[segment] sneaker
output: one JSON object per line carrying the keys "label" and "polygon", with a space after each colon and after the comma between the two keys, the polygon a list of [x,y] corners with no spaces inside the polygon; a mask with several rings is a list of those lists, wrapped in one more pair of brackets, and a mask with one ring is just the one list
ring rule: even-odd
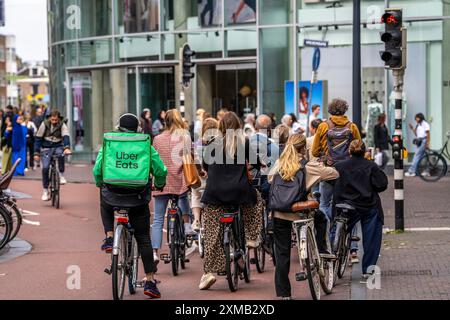
{"label": "sneaker", "polygon": [[43,201],[49,201],[50,199],[49,191],[46,189],[44,189],[43,192],[41,199]]}
{"label": "sneaker", "polygon": [[358,251],[354,251],[352,252],[351,253],[350,260],[350,264],[353,264],[351,265],[359,263],[359,258],[357,252]]}
{"label": "sneaker", "polygon": [[425,171],[421,174],[423,177],[430,177],[431,176],[430,173],[431,172]]}
{"label": "sneaker", "polygon": [[159,264],[160,260],[158,255],[155,251],[153,254],[153,258],[155,266],[155,267]]}
{"label": "sneaker", "polygon": [[113,248],[113,237],[108,237],[106,238],[105,238],[103,243],[101,247],[101,250],[108,254],[112,252]]}
{"label": "sneaker", "polygon": [[198,233],[199,232],[201,227],[200,225],[200,221],[196,220],[193,220],[195,221],[191,224],[193,225],[191,226],[194,231]]}
{"label": "sneaker", "polygon": [[260,244],[260,241],[258,240],[247,240],[247,247],[250,249],[258,248]]}
{"label": "sneaker", "polygon": [[157,285],[156,281],[145,281],[144,290],[144,294],[152,298],[161,298],[161,294],[157,287]]}
{"label": "sneaker", "polygon": [[61,185],[65,185],[67,182],[65,178],[63,177],[65,176],[60,175],[60,183]]}
{"label": "sneaker", "polygon": [[414,177],[417,175],[414,173],[412,173],[408,171],[408,172],[405,173],[405,176],[408,177]]}
{"label": "sneaker", "polygon": [[201,281],[199,287],[200,290],[206,290],[210,288],[216,281],[216,279],[212,273],[207,273],[202,276]]}

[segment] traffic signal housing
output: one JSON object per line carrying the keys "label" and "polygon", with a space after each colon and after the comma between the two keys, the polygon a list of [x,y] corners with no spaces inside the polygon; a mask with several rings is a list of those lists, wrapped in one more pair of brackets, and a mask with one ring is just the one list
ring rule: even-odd
{"label": "traffic signal housing", "polygon": [[180,82],[185,88],[189,87],[192,79],[195,78],[195,74],[192,69],[195,67],[195,63],[193,62],[192,61],[196,54],[195,51],[191,50],[190,46],[188,44],[184,44],[182,48],[180,48]]}
{"label": "traffic signal housing", "polygon": [[381,39],[385,44],[385,50],[380,52],[381,59],[384,61],[386,69],[399,69],[406,68],[406,29],[403,28],[402,19],[402,9],[386,9],[382,17],[381,21],[385,26],[385,31],[381,33]]}
{"label": "traffic signal housing", "polygon": [[401,136],[397,135],[394,135],[392,139],[393,144],[392,145],[392,156],[394,160],[402,160],[403,158],[403,144]]}

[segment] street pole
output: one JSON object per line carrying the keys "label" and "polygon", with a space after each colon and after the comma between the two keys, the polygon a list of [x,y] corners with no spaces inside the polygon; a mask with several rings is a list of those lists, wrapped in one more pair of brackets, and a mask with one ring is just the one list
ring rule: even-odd
{"label": "street pole", "polygon": [[353,107],[353,121],[358,127],[361,131],[361,22],[361,17],[360,12],[361,8],[360,4],[360,0],[354,0],[353,3],[353,99],[352,103]]}
{"label": "street pole", "polygon": [[[394,189],[395,211],[395,229],[397,230],[404,231],[404,171],[403,150],[401,150],[401,156],[395,159],[394,168]],[[393,134],[400,137],[400,144],[403,148],[402,123],[403,116],[402,103],[402,98],[404,78],[404,74],[405,70],[403,68],[398,70],[393,70],[395,103],[395,132]]]}
{"label": "street pole", "polygon": [[185,97],[184,86],[185,85],[181,84],[180,89],[180,112],[183,119],[184,121],[185,117]]}

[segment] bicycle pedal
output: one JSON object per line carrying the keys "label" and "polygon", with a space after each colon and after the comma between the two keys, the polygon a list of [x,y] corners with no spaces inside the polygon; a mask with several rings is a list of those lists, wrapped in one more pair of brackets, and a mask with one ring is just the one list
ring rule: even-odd
{"label": "bicycle pedal", "polygon": [[296,273],[295,276],[296,281],[303,281],[307,280],[307,276],[305,272],[298,272],[300,273]]}
{"label": "bicycle pedal", "polygon": [[356,241],[360,241],[360,237],[356,236],[352,236],[351,239],[351,241],[358,242]]}
{"label": "bicycle pedal", "polygon": [[111,273],[112,273],[110,268],[105,268],[104,271],[106,274],[111,275]]}

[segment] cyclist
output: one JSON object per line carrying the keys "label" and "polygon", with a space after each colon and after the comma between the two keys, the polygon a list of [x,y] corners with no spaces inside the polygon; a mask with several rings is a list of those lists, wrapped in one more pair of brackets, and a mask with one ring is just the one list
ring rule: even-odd
{"label": "cyclist", "polygon": [[430,127],[429,123],[425,120],[425,116],[421,113],[415,114],[415,120],[417,124],[415,127],[411,124],[409,124],[410,129],[411,129],[416,137],[412,142],[417,146],[417,150],[414,156],[412,164],[409,169],[404,175],[408,177],[412,177],[416,176],[417,167],[418,167],[420,159],[422,158],[426,151],[429,147],[430,143]]}
{"label": "cyclist", "polygon": [[[300,170],[303,170],[302,181],[302,185],[291,186],[298,188],[304,199],[299,199],[296,201],[305,200],[308,193],[314,185],[321,181],[337,179],[339,176],[337,172],[334,168],[325,166],[321,163],[317,161],[306,161],[306,137],[302,134],[294,134],[289,137],[285,148],[279,159],[274,165],[269,175],[269,182],[273,185],[270,191],[271,207],[277,206],[275,199],[286,199],[286,195],[290,191],[285,188],[277,188],[277,184],[285,185],[294,180]],[[274,210],[274,235],[276,268],[275,273],[275,283],[277,296],[281,297],[286,300],[291,300],[291,288],[289,278],[289,271],[290,267],[292,222],[299,217],[289,212],[282,212],[278,210]],[[331,258],[335,257],[327,250],[327,241],[328,221],[325,213],[318,211],[314,217],[318,249],[323,258]],[[287,205],[290,207],[294,203]]]}
{"label": "cyclist", "polygon": [[67,155],[71,154],[70,143],[70,135],[69,130],[63,118],[58,110],[52,110],[48,118],[42,122],[35,137],[34,156],[34,161],[39,162],[42,154],[42,176],[43,190],[42,199],[44,201],[50,201],[50,196],[48,191],[49,183],[49,170],[52,158],[54,155],[58,156],[58,164],[60,175],[60,184],[65,184],[66,180],[63,175],[65,170],[65,163],[63,155]]}
{"label": "cyclist", "polygon": [[369,271],[369,267],[376,264],[381,248],[382,232],[382,228],[384,220],[383,211],[380,198],[378,193],[385,191],[388,185],[388,180],[384,172],[372,161],[365,159],[366,147],[362,141],[358,140],[351,141],[349,149],[350,159],[340,162],[335,166],[340,175],[335,185],[334,200],[335,204],[346,203],[354,207],[356,211],[350,218],[347,231],[352,230],[356,223],[360,220],[362,229],[363,247],[364,253],[362,263],[362,271],[365,276]]}
{"label": "cyclist", "polygon": [[[134,233],[142,259],[146,275],[146,279],[144,287],[144,294],[153,298],[160,298],[161,295],[156,285],[156,281],[153,276],[157,270],[155,262],[153,258],[153,251],[150,233],[150,214],[148,205],[151,199],[151,179],[142,187],[133,187],[108,184],[104,183],[104,164],[105,154],[124,154],[123,150],[107,150],[106,143],[99,152],[93,171],[97,187],[101,187],[101,216],[106,236],[101,249],[107,253],[111,253],[113,248],[114,222],[114,207],[126,207],[130,209],[129,216],[131,226],[134,230]],[[151,146],[149,150],[145,150],[134,148],[136,154],[128,156],[123,155],[119,158],[128,160],[119,161],[121,169],[125,165],[128,167],[134,166],[133,160],[144,158],[144,153],[149,152],[150,163],[142,164],[136,164],[140,172],[148,172],[153,176],[155,189],[160,190],[164,188],[166,181],[167,170],[155,149]],[[126,113],[119,118],[116,132],[123,133],[129,133],[138,135],[142,130],[140,126],[138,117],[133,114]]]}

